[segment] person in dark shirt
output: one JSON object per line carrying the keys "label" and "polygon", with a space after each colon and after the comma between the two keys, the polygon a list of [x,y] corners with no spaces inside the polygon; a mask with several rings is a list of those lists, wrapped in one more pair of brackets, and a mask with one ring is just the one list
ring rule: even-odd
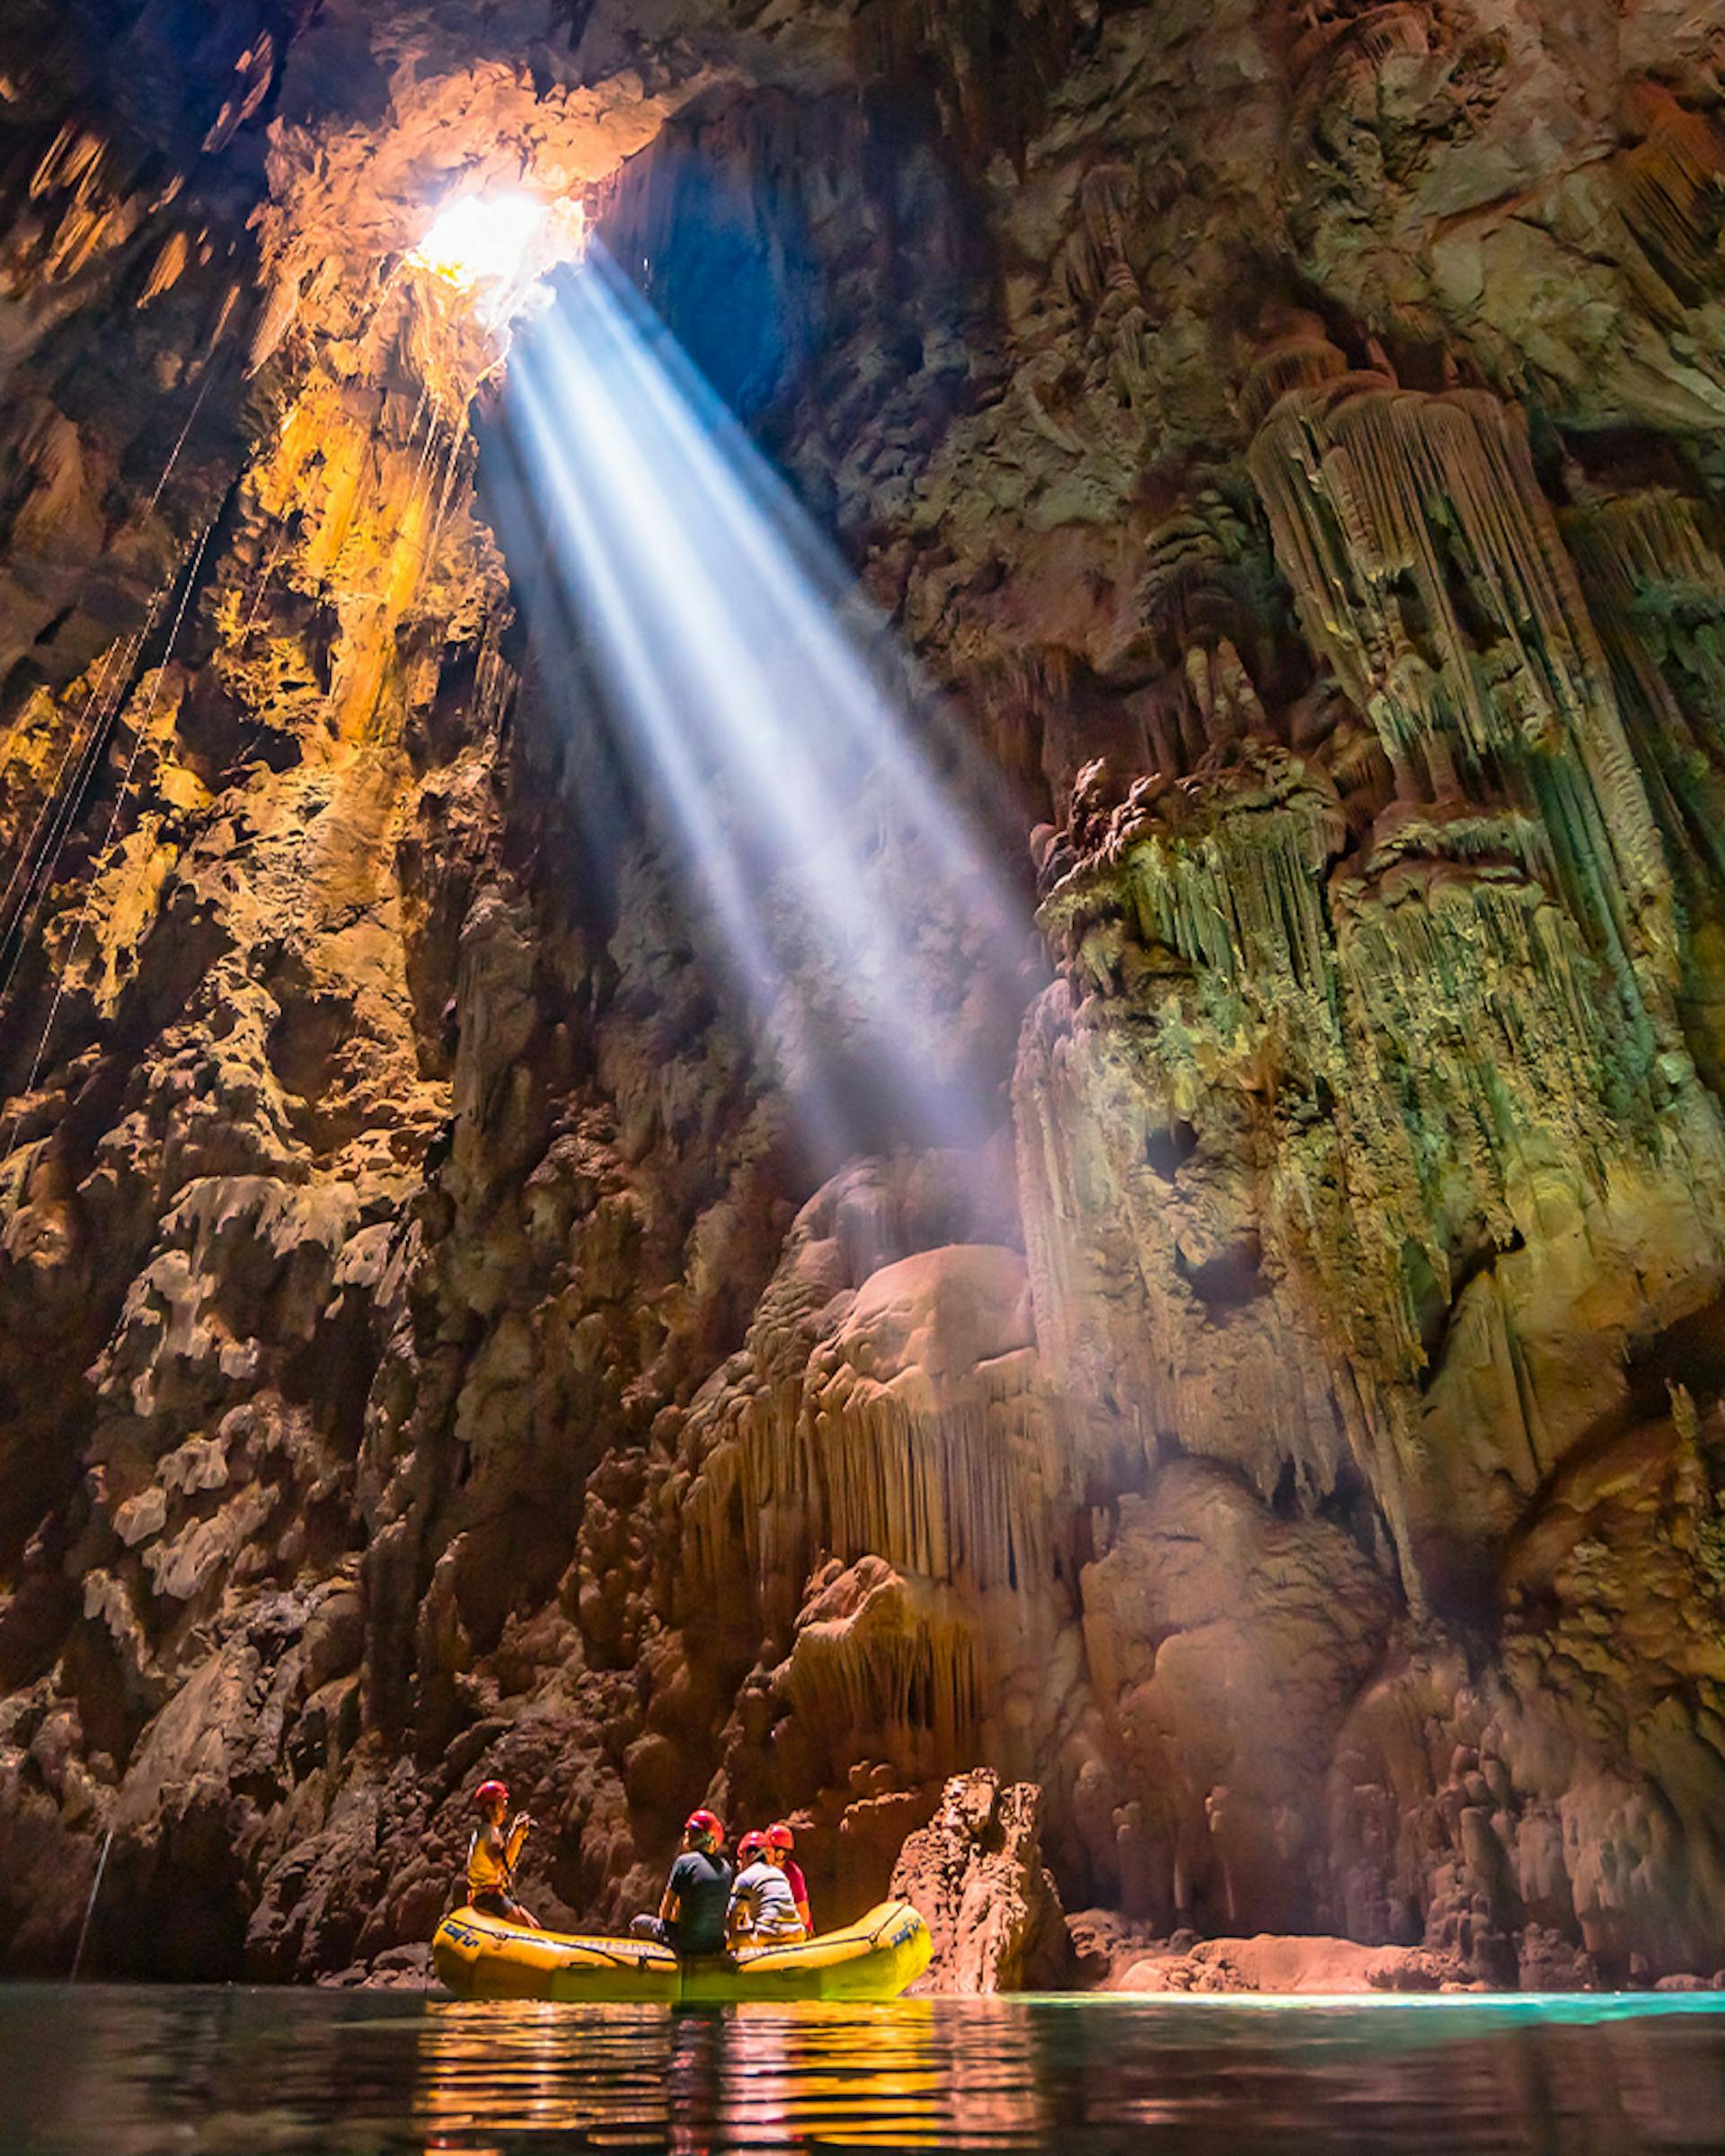
{"label": "person in dark shirt", "polygon": [[683,1957],[722,1953],[726,1943],[726,1916],[732,1878],[731,1867],[720,1852],[724,1833],[718,1818],[705,1809],[694,1812],[685,1828],[682,1851],[673,1864],[657,1915],[639,1914],[632,1924],[632,1936],[658,1940]]}

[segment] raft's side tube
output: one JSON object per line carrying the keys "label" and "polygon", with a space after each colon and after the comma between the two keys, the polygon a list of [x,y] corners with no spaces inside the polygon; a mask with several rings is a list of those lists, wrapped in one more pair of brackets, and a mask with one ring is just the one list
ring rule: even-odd
{"label": "raft's side tube", "polygon": [[464,1908],[444,1921],[433,1940],[433,1957],[439,1979],[464,1998],[716,2004],[750,2001],[886,2000],[897,1997],[925,1969],[933,1948],[927,1928],[915,1908],[902,1902],[880,1904],[853,1925],[807,1942],[740,1948],[735,1955],[680,1961],[668,1949],[651,1942],[532,1931]]}
{"label": "raft's side tube", "polygon": [[693,2004],[745,2001],[888,2000],[898,1996],[928,1966],[933,1944],[924,1921],[909,1904],[897,1902],[880,1904],[852,1925],[802,1943],[741,1949],[733,1959],[687,1960],[681,1965],[681,2000]]}
{"label": "raft's side tube", "polygon": [[679,1996],[679,1968],[676,1956],[655,1942],[556,1934],[513,1926],[464,1906],[442,1922],[433,1940],[433,1958],[439,1980],[459,1996],[475,1999],[597,2000],[674,2003]]}

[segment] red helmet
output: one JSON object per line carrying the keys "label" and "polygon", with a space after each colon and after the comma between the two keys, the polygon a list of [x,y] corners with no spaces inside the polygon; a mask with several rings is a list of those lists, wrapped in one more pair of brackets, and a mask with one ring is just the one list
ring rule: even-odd
{"label": "red helmet", "polygon": [[474,1792],[473,1802],[475,1806],[482,1807],[496,1800],[507,1802],[509,1794],[507,1785],[500,1780],[491,1779],[482,1782]]}
{"label": "red helmet", "polygon": [[794,1836],[790,1827],[783,1822],[774,1823],[765,1832],[765,1840],[766,1845],[776,1850],[790,1851],[794,1848]]}
{"label": "red helmet", "polygon": [[686,1834],[702,1838],[711,1838],[715,1844],[723,1844],[723,1830],[721,1821],[709,1810],[703,1808],[694,1812],[686,1823]]}
{"label": "red helmet", "polygon": [[737,1854],[739,1861],[747,1862],[750,1857],[762,1851],[766,1845],[766,1837],[759,1832],[752,1830],[742,1835],[738,1844]]}

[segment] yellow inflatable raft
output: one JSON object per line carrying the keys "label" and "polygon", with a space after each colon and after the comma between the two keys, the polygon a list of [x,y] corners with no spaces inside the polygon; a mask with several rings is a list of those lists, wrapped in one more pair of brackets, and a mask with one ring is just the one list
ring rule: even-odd
{"label": "yellow inflatable raft", "polygon": [[847,1927],[800,1944],[745,1947],[730,1956],[682,1959],[655,1942],[601,1937],[578,1937],[518,1928],[465,1906],[445,1919],[433,1938],[433,1957],[439,1979],[463,1998],[718,2004],[744,2001],[889,2000],[900,1994],[927,1966],[932,1948],[927,1925],[909,1904],[889,1901]]}

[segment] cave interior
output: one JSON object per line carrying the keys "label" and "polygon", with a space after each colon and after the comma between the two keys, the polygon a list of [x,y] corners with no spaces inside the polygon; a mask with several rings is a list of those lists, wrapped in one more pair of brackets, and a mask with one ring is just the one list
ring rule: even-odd
{"label": "cave interior", "polygon": [[790,1820],[823,1919],[983,1872],[1010,1918],[952,1981],[1162,1983],[1179,1950],[1265,1934],[1399,1950],[1402,1980],[1550,1988],[1709,1975],[1725,1964],[1725,34],[1716,10],[1596,0],[10,0],[0,23],[0,1968],[64,1974],[105,1861],[92,1966],[113,1976],[314,1980],[408,1968],[449,1899],[480,1779],[500,1772],[536,1818],[523,1886],[548,1922],[611,1929],[653,1904],[685,1813]]}

